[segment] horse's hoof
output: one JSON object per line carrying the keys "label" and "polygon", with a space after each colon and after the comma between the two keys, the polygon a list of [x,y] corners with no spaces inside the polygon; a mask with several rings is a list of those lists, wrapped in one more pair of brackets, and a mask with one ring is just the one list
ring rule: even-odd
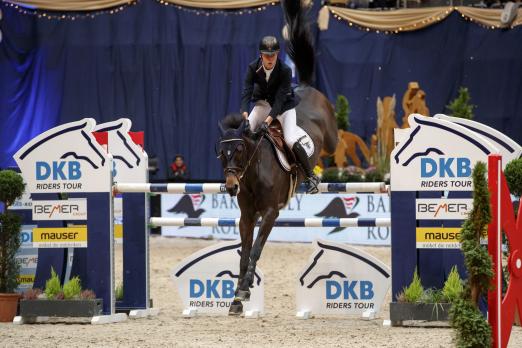
{"label": "horse's hoof", "polygon": [[250,299],[250,291],[248,290],[237,290],[234,300],[235,301],[249,301]]}
{"label": "horse's hoof", "polygon": [[243,310],[243,306],[241,302],[234,300],[230,306],[229,311],[229,316],[238,316],[242,314]]}

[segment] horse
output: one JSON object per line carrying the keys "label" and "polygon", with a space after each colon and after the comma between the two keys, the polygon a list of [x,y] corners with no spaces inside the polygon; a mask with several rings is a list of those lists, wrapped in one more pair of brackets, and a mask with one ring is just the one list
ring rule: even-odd
{"label": "horse", "polygon": [[[279,210],[285,206],[293,194],[295,187],[304,180],[304,174],[299,172],[293,175],[280,166],[271,144],[264,135],[259,139],[251,135],[248,126],[240,114],[229,114],[219,124],[222,135],[217,153],[222,163],[226,180],[226,190],[232,196],[237,194],[241,215],[239,224],[241,241],[241,252],[238,281],[234,299],[229,310],[229,315],[240,315],[243,310],[242,301],[248,301],[250,297],[250,289],[253,285],[256,266],[268,237],[279,214]],[[294,92],[302,99],[296,109],[298,125],[307,132],[313,142],[315,151],[310,158],[312,164],[317,164],[320,150],[324,148],[328,153],[334,153],[337,143],[337,128],[333,105],[323,94],[311,86],[315,59],[310,30],[305,22],[305,13],[300,0],[283,1],[282,5],[288,30],[288,36],[286,44],[288,54],[294,62],[301,82]],[[253,241],[254,230],[257,220],[262,218],[257,239]]]}

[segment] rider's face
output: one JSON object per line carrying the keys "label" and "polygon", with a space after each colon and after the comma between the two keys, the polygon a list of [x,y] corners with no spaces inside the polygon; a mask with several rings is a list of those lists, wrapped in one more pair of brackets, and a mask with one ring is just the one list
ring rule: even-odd
{"label": "rider's face", "polygon": [[279,53],[276,53],[271,55],[265,54],[261,54],[262,61],[265,68],[265,69],[270,70],[274,67],[277,60],[278,54]]}

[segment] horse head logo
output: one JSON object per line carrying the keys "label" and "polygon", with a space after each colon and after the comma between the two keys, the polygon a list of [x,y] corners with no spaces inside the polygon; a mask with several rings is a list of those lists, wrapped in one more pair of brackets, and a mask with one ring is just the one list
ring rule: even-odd
{"label": "horse head logo", "polygon": [[[52,160],[60,160],[73,159],[82,162],[95,169],[105,166],[106,157],[101,147],[90,134],[94,128],[95,122],[93,119],[84,119],[79,121],[60,126],[43,133],[33,139],[15,154],[15,159],[19,165],[25,161],[29,161],[32,158],[48,158]],[[50,154],[58,154],[57,158],[49,158]]]}
{"label": "horse head logo", "polygon": [[[145,155],[141,147],[134,142],[129,135],[132,124],[131,120],[123,118],[115,121],[99,124],[95,129],[96,132],[109,132],[109,151],[112,155],[114,160],[114,170],[113,175],[121,181],[121,176],[116,176],[122,172],[126,172],[146,165],[144,156]],[[129,181],[128,179],[124,179],[125,181]]]}
{"label": "horse head logo", "polygon": [[484,156],[490,155],[492,146],[488,146],[488,142],[477,134],[456,124],[440,119],[435,119],[417,114],[413,114],[408,117],[410,127],[410,131],[406,139],[400,143],[392,152],[392,161],[396,165],[407,167],[413,162],[419,158],[429,156],[441,156],[450,155],[454,147],[458,145],[460,154],[480,151]]}
{"label": "horse head logo", "polygon": [[[198,312],[202,312],[228,315],[228,309],[233,300],[235,291],[239,277],[239,264],[241,252],[241,243],[237,241],[228,241],[211,246],[196,252],[181,261],[172,272],[172,277],[177,287],[182,300],[186,308],[197,308]],[[264,289],[263,274],[257,266],[251,293],[251,302],[245,302],[245,307],[262,311],[264,302],[263,293]]]}
{"label": "horse head logo", "polygon": [[331,313],[339,309],[343,312],[360,313],[366,309],[370,309],[378,311],[390,286],[391,280],[391,272],[389,267],[374,257],[362,251],[347,245],[322,240],[314,242],[314,252],[298,277],[297,284],[297,303],[298,311],[307,310],[316,313]]}
{"label": "horse head logo", "polygon": [[51,129],[35,137],[21,148],[14,156],[26,183],[28,192],[76,192],[103,192],[110,191],[110,168],[112,164],[112,158],[98,142],[92,133],[95,127],[94,119],[86,118],[79,121],[64,124]]}
{"label": "horse head logo", "polygon": [[448,121],[457,124],[478,134],[489,141],[497,148],[503,159],[503,163],[506,164],[512,160],[520,158],[522,154],[522,147],[509,137],[493,128],[472,120],[448,116],[443,114],[436,114],[434,118]]}

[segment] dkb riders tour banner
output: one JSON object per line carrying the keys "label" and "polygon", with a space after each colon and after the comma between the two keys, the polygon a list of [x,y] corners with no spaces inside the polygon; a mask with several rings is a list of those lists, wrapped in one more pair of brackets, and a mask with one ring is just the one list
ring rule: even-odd
{"label": "dkb riders tour banner", "polygon": [[[330,217],[345,218],[381,218],[390,216],[389,197],[385,194],[320,194],[316,195],[296,194],[285,208],[280,211],[279,218],[326,218]],[[274,241],[307,242],[319,239],[368,245],[390,245],[391,231],[389,227],[352,227],[348,228],[338,227],[274,227],[268,239]],[[163,194],[162,199],[162,217],[195,218],[234,218],[241,217],[237,199],[224,194],[186,194],[182,195],[174,194]],[[230,226],[210,227],[172,227],[162,227],[162,235],[167,236],[226,239],[239,239],[239,227]]]}

